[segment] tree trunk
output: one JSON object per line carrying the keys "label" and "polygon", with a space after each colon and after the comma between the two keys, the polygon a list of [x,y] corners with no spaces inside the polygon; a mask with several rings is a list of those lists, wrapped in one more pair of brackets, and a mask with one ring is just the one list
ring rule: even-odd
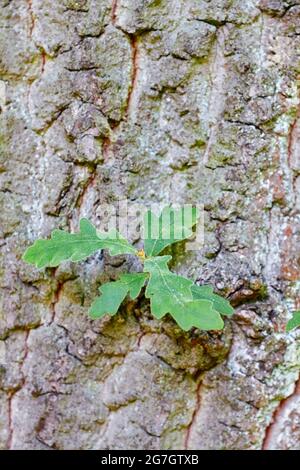
{"label": "tree trunk", "polygon": [[[300,31],[300,0],[1,0],[1,62],[0,103],[1,107],[0,200],[1,292],[0,322],[0,449],[300,449],[300,429],[299,332],[285,334],[285,324],[299,301],[299,275],[300,115],[299,111]],[[55,227],[77,230],[80,217],[87,217],[98,226],[104,204],[116,204],[119,199],[149,207],[152,203],[203,204],[205,215],[205,244],[199,251],[174,250],[177,271],[201,283],[209,283],[230,299],[237,311],[222,333],[194,331],[183,334],[169,316],[160,321],[151,318],[148,304],[143,298],[126,304],[117,316],[92,322],[86,313],[100,283],[136,268],[130,256],[113,258],[102,252],[77,265],[65,263],[57,269],[37,270],[19,260],[25,248],[39,237],[47,237]]]}

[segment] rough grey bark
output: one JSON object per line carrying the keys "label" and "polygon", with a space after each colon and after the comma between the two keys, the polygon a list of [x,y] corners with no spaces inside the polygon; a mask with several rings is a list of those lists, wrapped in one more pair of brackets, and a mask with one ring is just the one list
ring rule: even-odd
{"label": "rough grey bark", "polygon": [[[284,334],[285,323],[299,301],[300,110],[299,103],[300,41],[300,0],[1,0],[1,82],[0,225],[1,249],[0,286],[0,448],[21,449],[300,449],[300,428],[299,333]],[[91,322],[86,311],[100,283],[134,267],[133,259],[100,254],[77,266],[67,263],[60,268],[37,271],[19,260],[24,249],[38,237],[47,236],[54,227],[77,229],[79,218],[86,215],[97,225],[100,205],[126,199],[148,205],[153,202],[202,203],[205,208],[205,246],[201,251],[185,253],[179,248],[175,253],[180,272],[203,282],[210,282],[236,306],[236,315],[226,323],[225,333],[181,332],[168,317],[159,323],[151,317],[147,303],[142,299],[127,304],[116,318]]]}

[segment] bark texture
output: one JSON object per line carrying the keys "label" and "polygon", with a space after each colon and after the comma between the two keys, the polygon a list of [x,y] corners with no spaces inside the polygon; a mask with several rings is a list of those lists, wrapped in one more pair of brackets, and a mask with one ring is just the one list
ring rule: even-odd
{"label": "bark texture", "polygon": [[[300,333],[284,334],[285,325],[292,310],[299,306],[300,109],[299,102],[300,42],[300,0],[1,0],[0,19],[0,120],[1,126],[0,149],[0,249],[0,449],[300,449]],[[178,272],[212,285],[230,298],[237,311],[222,333],[181,332],[169,317],[157,322],[150,316],[148,304],[142,299],[127,304],[116,318],[92,322],[87,318],[87,309],[101,282],[118,277],[121,272],[136,269],[131,257],[111,258],[103,252],[78,265],[67,263],[57,269],[38,271],[20,261],[21,253],[38,237],[47,237],[55,227],[76,229],[81,216],[89,217],[97,226],[99,219],[98,206],[124,199],[148,205],[154,202],[203,203],[205,210],[205,246],[201,251],[185,253],[180,247],[175,250]]]}

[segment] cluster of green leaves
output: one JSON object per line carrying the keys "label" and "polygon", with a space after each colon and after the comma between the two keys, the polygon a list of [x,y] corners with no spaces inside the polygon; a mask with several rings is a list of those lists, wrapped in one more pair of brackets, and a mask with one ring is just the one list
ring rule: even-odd
{"label": "cluster of green leaves", "polygon": [[[229,302],[225,299],[215,294],[211,286],[198,286],[188,279],[173,273],[168,266],[171,256],[160,255],[165,248],[192,235],[194,226],[199,215],[194,208],[188,215],[184,209],[175,210],[167,206],[158,217],[151,211],[146,212],[144,219],[144,250],[138,251],[114,229],[106,233],[101,233],[86,219],[80,220],[80,232],[73,234],[60,230],[54,230],[49,240],[38,240],[23,254],[23,260],[39,268],[50,267],[55,267],[65,260],[78,261],[83,260],[98,250],[107,249],[111,255],[130,254],[139,256],[144,265],[144,272],[124,274],[120,276],[119,280],[102,285],[99,290],[101,295],[94,300],[89,311],[92,318],[100,318],[106,314],[113,315],[117,313],[121,304],[128,295],[132,300],[138,297],[142,289],[146,285],[145,294],[146,298],[150,299],[151,311],[154,317],[160,319],[169,313],[183,330],[187,331],[194,327],[204,330],[221,330],[224,326],[222,316],[231,316],[234,311]],[[153,235],[153,226],[157,232]]]}

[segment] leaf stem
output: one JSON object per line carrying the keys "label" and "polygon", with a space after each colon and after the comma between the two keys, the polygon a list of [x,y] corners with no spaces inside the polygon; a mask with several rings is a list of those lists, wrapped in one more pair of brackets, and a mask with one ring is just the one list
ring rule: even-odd
{"label": "leaf stem", "polygon": [[139,257],[142,262],[145,262],[143,261],[147,258],[146,257],[145,253],[143,249],[142,249],[137,252],[137,256]]}

